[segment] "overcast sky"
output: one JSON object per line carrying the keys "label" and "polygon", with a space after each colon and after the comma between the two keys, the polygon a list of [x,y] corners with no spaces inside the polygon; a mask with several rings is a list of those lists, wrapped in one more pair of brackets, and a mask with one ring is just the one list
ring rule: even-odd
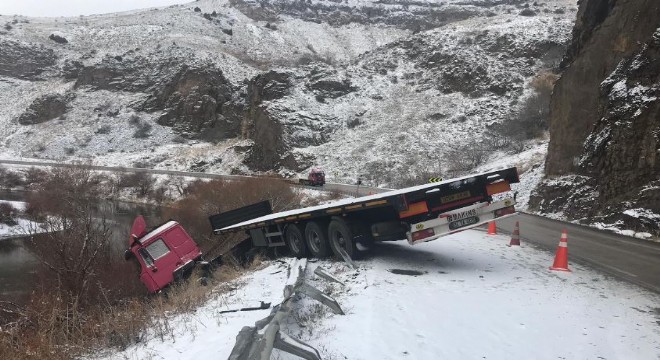
{"label": "overcast sky", "polygon": [[129,10],[170,5],[175,4],[188,3],[193,0],[0,0],[0,14],[5,15],[20,15],[46,17],[87,15],[125,11]]}

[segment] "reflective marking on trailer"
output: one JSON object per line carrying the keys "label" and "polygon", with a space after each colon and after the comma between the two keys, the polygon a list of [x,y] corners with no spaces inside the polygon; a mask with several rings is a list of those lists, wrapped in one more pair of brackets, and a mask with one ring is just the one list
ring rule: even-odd
{"label": "reflective marking on trailer", "polygon": [[375,201],[366,203],[365,206],[372,206],[386,204],[387,202],[387,200],[382,200],[378,201]]}
{"label": "reflective marking on trailer", "polygon": [[341,212],[341,208],[336,208],[334,209],[329,209],[325,211],[328,213],[334,213]]}
{"label": "reflective marking on trailer", "polygon": [[362,204],[357,204],[359,205],[346,206],[345,209],[350,210],[360,208],[362,207]]}
{"label": "reflective marking on trailer", "polygon": [[285,220],[294,220],[298,217],[296,216],[292,216],[285,218]]}
{"label": "reflective marking on trailer", "polygon": [[471,194],[470,191],[465,191],[463,192],[457,193],[442,197],[441,196],[441,201],[442,203],[446,203],[464,199],[469,198]]}
{"label": "reflective marking on trailer", "polygon": [[311,214],[307,213],[308,214],[302,214],[298,216],[298,217],[302,219],[303,218],[307,218],[311,217]]}

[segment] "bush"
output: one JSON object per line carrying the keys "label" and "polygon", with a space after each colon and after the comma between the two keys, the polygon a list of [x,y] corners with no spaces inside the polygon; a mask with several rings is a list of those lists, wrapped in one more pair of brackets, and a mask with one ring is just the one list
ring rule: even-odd
{"label": "bush", "polygon": [[487,156],[492,151],[479,142],[474,141],[449,150],[445,155],[444,159],[447,166],[450,178],[470,171],[484,162]]}
{"label": "bush", "polygon": [[109,125],[104,125],[100,127],[94,132],[97,134],[106,134],[110,133],[111,129],[111,126]]}
{"label": "bush", "polygon": [[16,188],[14,187],[20,186],[24,184],[22,177],[17,173],[10,171],[5,168],[0,167],[0,186],[7,189]]}
{"label": "bush", "polygon": [[147,138],[151,135],[150,132],[152,128],[152,125],[148,123],[144,122],[140,124],[139,124],[133,135],[134,138]]}
{"label": "bush", "polygon": [[223,238],[221,243],[217,243],[220,239],[213,234],[208,220],[209,216],[265,200],[269,200],[275,212],[297,208],[302,198],[284,180],[271,178],[267,179],[256,178],[237,181],[212,180],[207,182],[197,181],[192,183],[184,190],[188,195],[183,199],[176,202],[171,207],[164,210],[163,219],[176,219],[197,242],[202,248],[203,253],[211,252],[211,256],[225,253],[246,237],[242,234]]}
{"label": "bush", "polygon": [[15,220],[15,216],[18,212],[16,208],[15,208],[9,203],[4,202],[0,203],[0,222],[8,225],[13,226],[17,224]]}
{"label": "bush", "polygon": [[120,175],[117,185],[121,188],[136,188],[138,191],[138,196],[145,197],[150,194],[155,184],[156,180],[153,176],[147,173],[143,172],[138,172],[134,173],[124,173]]}
{"label": "bush", "polygon": [[547,122],[549,114],[550,99],[554,85],[558,78],[556,74],[549,72],[542,72],[534,78],[530,84],[535,91],[534,94],[526,99],[518,111],[510,120],[506,121],[495,128],[496,132],[500,135],[512,139],[513,143],[521,145],[526,140],[536,138],[540,136],[547,130],[548,126]]}
{"label": "bush", "polygon": [[138,114],[133,114],[129,117],[128,121],[130,125],[136,125],[140,124],[141,120],[140,116],[136,115]]}

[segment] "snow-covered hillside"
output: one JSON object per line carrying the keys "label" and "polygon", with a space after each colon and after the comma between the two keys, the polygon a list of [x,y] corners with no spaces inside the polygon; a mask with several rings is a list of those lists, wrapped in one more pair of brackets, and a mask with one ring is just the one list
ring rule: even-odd
{"label": "snow-covered hillside", "polygon": [[530,81],[553,67],[563,53],[575,15],[575,0],[552,0],[531,4],[514,0],[430,1],[288,1],[201,0],[187,4],[124,13],[67,18],[33,18],[0,16],[0,149],[3,157],[45,158],[61,160],[90,159],[99,164],[235,173],[274,171],[284,174],[300,173],[312,166],[324,166],[331,181],[354,181],[359,176],[373,185],[393,185],[403,177],[425,171],[446,172],[452,169],[450,155],[473,143],[479,147],[471,150],[491,153],[493,128],[513,117],[532,92]]}
{"label": "snow-covered hillside", "polygon": [[[582,266],[571,264],[572,273],[551,272],[552,254],[524,244],[519,248],[506,246],[508,239],[504,236],[489,236],[480,231],[470,230],[411,248],[406,242],[385,243],[373,250],[373,257],[360,261],[358,270],[351,270],[343,263],[324,260],[308,264],[308,273],[312,284],[337,299],[346,315],[336,315],[306,297],[299,298],[289,322],[282,331],[307,342],[320,351],[323,359],[379,360],[384,359],[563,359],[655,359],[660,350],[658,296]],[[152,338],[118,353],[104,354],[106,359],[170,359],[227,358],[232,349],[238,330],[267,316],[271,310],[220,314],[222,310],[258,305],[260,301],[277,303],[285,280],[280,263],[276,263],[242,279],[243,285],[229,295],[220,296],[194,313],[171,319],[173,339]],[[322,266],[340,278],[347,285],[329,284],[311,275],[316,266]],[[290,355],[278,352],[274,359],[296,359]]]}

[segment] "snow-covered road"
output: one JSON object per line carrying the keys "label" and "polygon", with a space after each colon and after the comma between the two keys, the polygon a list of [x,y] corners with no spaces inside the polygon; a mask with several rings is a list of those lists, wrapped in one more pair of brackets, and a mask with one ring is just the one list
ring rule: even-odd
{"label": "snow-covered road", "polygon": [[[506,236],[489,236],[479,231],[466,231],[413,247],[404,242],[384,243],[377,247],[367,259],[360,261],[358,271],[351,270],[343,263],[327,260],[309,263],[308,278],[316,266],[322,265],[346,282],[346,286],[328,284],[313,277],[310,282],[337,298],[347,315],[335,315],[308,299],[301,299],[284,332],[308,342],[320,351],[324,359],[543,359],[660,359],[660,296],[587,268],[571,264],[573,273],[550,272],[548,268],[554,255],[525,244],[520,248],[509,248]],[[112,356],[116,358],[189,359],[227,357],[239,328],[265,316],[269,310],[238,315],[220,315],[217,310],[228,307],[225,300],[211,302],[178,326],[197,329],[198,336],[187,330],[177,340],[154,340]],[[282,274],[268,275],[282,265],[277,263],[246,278],[245,286],[232,295],[231,303],[249,307],[266,298],[280,296],[284,282]],[[296,359],[291,355],[276,352],[274,359]],[[422,273],[416,276],[397,274],[401,269]],[[194,353],[185,353],[184,348],[195,348]],[[203,322],[205,327],[188,325]]]}

